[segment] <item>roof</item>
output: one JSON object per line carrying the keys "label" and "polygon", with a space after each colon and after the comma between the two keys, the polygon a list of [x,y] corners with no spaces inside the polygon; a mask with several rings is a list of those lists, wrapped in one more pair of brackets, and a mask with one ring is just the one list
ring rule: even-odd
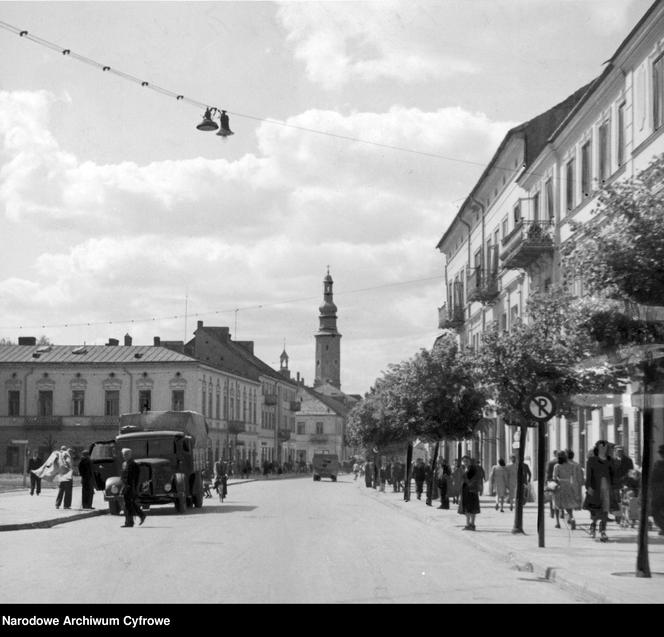
{"label": "roof", "polygon": [[336,413],[341,416],[346,416],[350,410],[344,403],[336,399],[316,392],[315,390],[305,387],[305,391],[313,397],[317,399]]}
{"label": "roof", "polygon": [[550,136],[573,109],[589,91],[597,79],[594,80],[580,88],[564,100],[537,116],[509,130],[470,193],[461,206],[458,213],[448,227],[436,246],[439,250],[451,232],[456,220],[460,217],[465,208],[473,205],[478,192],[484,182],[495,167],[502,153],[510,141],[520,136],[524,139],[525,146],[524,161],[524,168],[531,164],[545,146]]}
{"label": "roof", "polygon": [[60,364],[99,364],[136,363],[199,362],[193,358],[164,347],[146,346],[68,345],[50,345],[46,346],[32,345],[0,345],[0,363],[16,364],[21,363]]}

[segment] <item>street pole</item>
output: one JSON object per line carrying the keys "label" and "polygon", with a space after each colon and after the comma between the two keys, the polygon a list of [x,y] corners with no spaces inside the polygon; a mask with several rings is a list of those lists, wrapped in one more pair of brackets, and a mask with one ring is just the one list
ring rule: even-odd
{"label": "street pole", "polygon": [[539,541],[538,546],[545,547],[545,528],[544,505],[545,453],[545,447],[546,425],[545,421],[538,421],[538,490],[537,496],[538,510],[537,524]]}
{"label": "street pole", "polygon": [[409,442],[407,447],[406,464],[405,471],[404,494],[404,501],[410,501],[410,491],[411,469],[412,460],[413,448],[412,442]]}

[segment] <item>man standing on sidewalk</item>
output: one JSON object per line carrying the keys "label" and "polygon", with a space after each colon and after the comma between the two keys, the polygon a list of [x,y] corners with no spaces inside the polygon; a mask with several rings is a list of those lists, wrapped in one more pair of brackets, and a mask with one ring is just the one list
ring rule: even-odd
{"label": "man standing on sidewalk", "polygon": [[33,470],[39,469],[43,463],[43,459],[39,455],[37,450],[33,450],[31,457],[28,461],[28,470],[30,477],[30,496],[34,495],[35,491],[38,496],[41,491],[41,477],[33,473]]}
{"label": "man standing on sidewalk", "polygon": [[63,445],[60,449],[58,461],[59,471],[58,479],[59,483],[55,506],[58,510],[62,503],[64,509],[71,509],[73,485],[73,469],[72,450]]}
{"label": "man standing on sidewalk", "polygon": [[93,509],[92,505],[94,493],[94,480],[91,460],[89,451],[85,450],[81,452],[82,457],[78,466],[79,474],[81,479],[82,497],[82,509]]}
{"label": "man standing on sidewalk", "polygon": [[134,526],[134,516],[140,517],[140,526],[145,522],[146,515],[141,509],[136,500],[138,494],[139,472],[139,466],[133,458],[131,448],[122,448],[122,455],[124,460],[122,464],[121,477],[123,484],[123,491],[125,514],[125,524],[121,526],[125,528]]}

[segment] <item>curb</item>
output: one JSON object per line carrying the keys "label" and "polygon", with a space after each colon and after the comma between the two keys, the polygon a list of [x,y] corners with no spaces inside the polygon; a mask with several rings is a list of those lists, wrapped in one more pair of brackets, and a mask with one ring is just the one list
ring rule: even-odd
{"label": "curb", "polygon": [[61,518],[56,518],[34,522],[10,524],[6,525],[0,525],[0,532],[6,531],[25,530],[31,529],[50,528],[57,525],[82,519],[108,514],[108,509],[103,509],[69,516]]}

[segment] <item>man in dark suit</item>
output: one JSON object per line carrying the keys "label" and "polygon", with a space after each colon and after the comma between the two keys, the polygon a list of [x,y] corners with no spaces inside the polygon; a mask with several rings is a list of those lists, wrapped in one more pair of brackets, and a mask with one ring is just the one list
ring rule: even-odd
{"label": "man in dark suit", "polygon": [[30,478],[30,496],[34,495],[35,491],[38,496],[41,491],[41,478],[34,474],[32,471],[40,468],[43,464],[43,460],[40,456],[37,450],[33,450],[31,457],[28,461],[28,470]]}
{"label": "man in dark suit", "polygon": [[82,509],[93,509],[92,505],[94,493],[94,480],[91,460],[88,450],[81,451],[81,459],[78,466],[78,469],[81,480],[82,498]]}
{"label": "man in dark suit", "polygon": [[132,451],[128,448],[122,448],[123,461],[122,465],[121,478],[123,482],[123,491],[125,514],[125,522],[122,528],[133,527],[134,523],[133,517],[138,516],[140,519],[140,526],[145,521],[146,515],[141,509],[136,500],[138,494],[139,468],[136,462],[132,457]]}

